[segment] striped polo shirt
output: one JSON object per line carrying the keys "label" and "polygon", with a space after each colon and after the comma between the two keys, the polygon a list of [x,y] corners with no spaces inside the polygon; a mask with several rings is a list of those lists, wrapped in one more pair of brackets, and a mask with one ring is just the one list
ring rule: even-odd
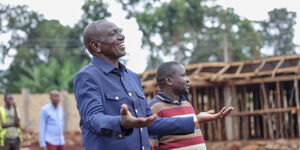
{"label": "striped polo shirt", "polygon": [[150,101],[149,105],[152,110],[152,113],[157,115],[162,118],[167,117],[180,117],[193,116],[194,118],[195,125],[195,129],[194,133],[190,134],[182,135],[170,135],[160,136],[154,135],[150,136],[150,140],[151,148],[153,150],[166,150],[170,149],[181,150],[206,150],[205,142],[200,129],[200,126],[196,117],[195,112],[191,104],[187,101],[185,97],[180,97],[179,101],[173,100],[169,98],[161,93],[159,93]]}

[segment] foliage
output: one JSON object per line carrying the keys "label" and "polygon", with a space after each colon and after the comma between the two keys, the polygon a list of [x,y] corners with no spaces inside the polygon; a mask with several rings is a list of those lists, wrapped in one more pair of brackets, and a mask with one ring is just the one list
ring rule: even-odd
{"label": "foliage", "polygon": [[296,23],[295,19],[296,17],[296,13],[294,12],[290,12],[285,8],[281,8],[283,9],[275,9],[269,12],[268,11],[269,16],[269,20],[261,22],[262,28],[263,28],[261,32],[262,32],[263,36],[264,37],[266,46],[272,49],[274,49],[274,54],[275,56],[291,54],[295,54],[295,49],[296,45],[293,42],[294,35],[294,31],[293,27]]}
{"label": "foliage", "polygon": [[43,63],[38,65],[36,65],[33,67],[25,67],[24,70],[27,74],[21,74],[20,76],[20,80],[13,83],[14,84],[18,87],[22,87],[25,88],[30,89],[31,92],[35,93],[40,92],[38,93],[48,92],[54,89],[61,90],[65,90],[72,91],[72,81],[75,74],[80,68],[84,64],[87,62],[83,62],[83,64],[74,64],[74,60],[73,60],[69,58],[64,60],[63,64],[61,66],[58,61],[58,60],[54,58],[50,58],[50,59],[47,63]]}
{"label": "foliage", "polygon": [[111,16],[111,13],[107,11],[107,9],[108,5],[101,0],[85,0],[85,2],[83,6],[81,8],[83,11],[83,13],[80,20],[79,21],[75,26],[74,29],[74,31],[79,31],[80,35],[86,26],[93,21],[97,20],[104,19]]}
{"label": "foliage", "polygon": [[[188,0],[184,1],[178,0],[172,0],[167,2],[163,2],[152,0],[141,1],[137,0],[126,1],[124,0],[119,0],[123,5],[124,10],[128,12],[128,17],[132,17],[136,18],[138,25],[143,34],[143,38],[142,43],[144,47],[149,49],[151,52],[148,62],[148,69],[155,68],[163,61],[159,60],[164,56],[174,57],[174,59],[183,63],[196,63],[206,61],[224,61],[227,56],[229,60],[241,60],[260,57],[259,50],[262,44],[260,36],[254,29],[250,21],[240,19],[240,17],[234,13],[233,9],[224,9],[220,6],[216,5],[208,5],[209,0]],[[143,6],[143,10],[137,9]],[[226,57],[224,52],[229,53]],[[246,38],[241,40],[241,37],[245,37]]]}
{"label": "foliage", "polygon": [[4,5],[0,3],[0,33],[1,35],[5,34],[9,34],[10,38],[8,42],[6,43],[0,43],[0,50],[1,48],[0,59],[1,63],[4,63],[5,58],[8,56],[9,52],[15,48],[24,41],[26,40],[26,35],[31,32],[32,29],[42,20],[43,20],[43,16],[33,11],[29,11],[27,6],[24,5],[20,6],[15,6],[15,7],[7,5]]}
{"label": "foliage", "polygon": [[[17,52],[13,57],[14,59],[8,70],[0,74],[3,79],[0,84],[0,89],[12,92],[20,92],[21,88],[25,86],[31,89],[32,92],[41,92],[46,91],[52,88],[62,89],[71,91],[72,87],[71,81],[74,73],[79,70],[80,66],[88,61],[89,57],[81,42],[82,34],[84,27],[93,20],[103,19],[111,15],[107,10],[107,5],[101,0],[86,0],[82,8],[84,12],[78,23],[72,28],[68,26],[64,26],[56,20],[45,20],[39,13],[28,11],[27,6],[18,6],[14,7],[10,6],[0,5],[0,17],[1,33],[9,32],[13,35],[8,45],[0,43],[4,50],[1,56],[6,56],[9,50],[13,49]],[[2,61],[6,58],[0,57]]]}

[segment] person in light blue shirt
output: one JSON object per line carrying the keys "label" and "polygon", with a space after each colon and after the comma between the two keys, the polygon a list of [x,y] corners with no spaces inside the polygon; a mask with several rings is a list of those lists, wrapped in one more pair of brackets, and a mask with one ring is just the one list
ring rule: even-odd
{"label": "person in light blue shirt", "polygon": [[41,148],[49,150],[63,150],[65,141],[64,140],[63,129],[64,125],[63,110],[61,106],[59,106],[60,96],[59,92],[56,90],[54,90],[49,93],[51,102],[47,104],[42,108],[40,112],[39,129],[39,144]]}
{"label": "person in light blue shirt", "polygon": [[151,110],[148,106],[138,75],[131,71],[117,60],[126,54],[124,42],[125,37],[121,32],[123,31],[113,23],[107,20],[97,20],[88,25],[85,29],[83,35],[83,40],[85,46],[93,56],[90,64],[82,68],[77,74],[74,79],[74,92],[80,117],[80,126],[82,133],[82,142],[83,150],[150,150],[148,134],[161,135],[188,134],[194,132],[195,123],[193,117],[158,118],[156,114],[152,114]]}

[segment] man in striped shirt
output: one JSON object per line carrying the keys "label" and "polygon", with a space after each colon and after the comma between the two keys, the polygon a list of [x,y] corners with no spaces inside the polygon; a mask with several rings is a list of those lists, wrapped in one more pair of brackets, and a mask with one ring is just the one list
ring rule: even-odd
{"label": "man in striped shirt", "polygon": [[189,81],[186,76],[186,72],[184,66],[177,62],[166,62],[161,65],[158,69],[156,77],[157,83],[160,89],[157,95],[150,101],[149,105],[152,110],[153,114],[156,114],[160,117],[178,117],[193,116],[195,124],[195,129],[194,133],[190,134],[182,135],[171,135],[159,136],[155,135],[151,136],[150,141],[152,150],[165,150],[169,149],[184,150],[206,150],[205,142],[200,129],[199,123],[218,119],[226,116],[235,108],[231,107],[225,108],[227,107],[222,108],[220,112],[214,114],[214,111],[202,112],[196,115],[194,110],[191,104],[187,101],[186,96],[189,91]]}

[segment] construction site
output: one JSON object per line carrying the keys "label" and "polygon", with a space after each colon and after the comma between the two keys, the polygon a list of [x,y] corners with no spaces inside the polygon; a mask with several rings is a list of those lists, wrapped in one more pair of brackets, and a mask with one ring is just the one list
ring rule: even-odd
{"label": "construction site", "polygon": [[[274,57],[257,60],[227,63],[203,63],[185,66],[187,76],[190,82],[190,91],[189,100],[197,113],[213,109],[218,111],[224,106],[232,106],[236,108],[234,112],[226,119],[205,123],[201,128],[207,142],[225,141],[232,144],[230,141],[246,141],[248,142],[258,140],[262,141],[264,140],[275,141],[279,139],[298,139],[300,136],[300,112],[299,87],[300,55],[292,55],[288,56]],[[140,76],[145,94],[150,99],[158,90],[155,80],[155,70],[141,73]],[[289,148],[276,145],[277,149],[300,149],[299,144],[299,140],[295,140],[296,144]],[[273,149],[272,146],[266,146],[266,149]],[[224,143],[220,146],[224,149]],[[265,149],[262,145],[260,149]]]}
{"label": "construction site", "polygon": [[[292,55],[288,56],[273,57],[257,60],[227,63],[204,63],[189,65],[185,66],[187,75],[190,81],[190,94],[188,99],[195,109],[196,113],[207,111],[212,109],[218,111],[225,106],[232,106],[236,108],[229,116],[224,119],[201,124],[201,128],[207,145],[208,150],[265,150],[270,149],[283,150],[295,150],[300,149],[300,97],[299,93],[300,65],[300,55]],[[24,137],[22,144],[22,149],[39,150],[37,128],[38,130],[38,114],[40,107],[49,102],[48,94],[30,94],[28,90],[23,90],[22,94],[14,94],[16,103],[19,108]],[[65,113],[65,124],[66,150],[81,150],[81,139],[79,125],[79,116],[76,107],[76,102],[72,93],[62,92],[62,103]],[[148,100],[152,98],[158,90],[155,79],[156,69],[139,74],[145,94]]]}

